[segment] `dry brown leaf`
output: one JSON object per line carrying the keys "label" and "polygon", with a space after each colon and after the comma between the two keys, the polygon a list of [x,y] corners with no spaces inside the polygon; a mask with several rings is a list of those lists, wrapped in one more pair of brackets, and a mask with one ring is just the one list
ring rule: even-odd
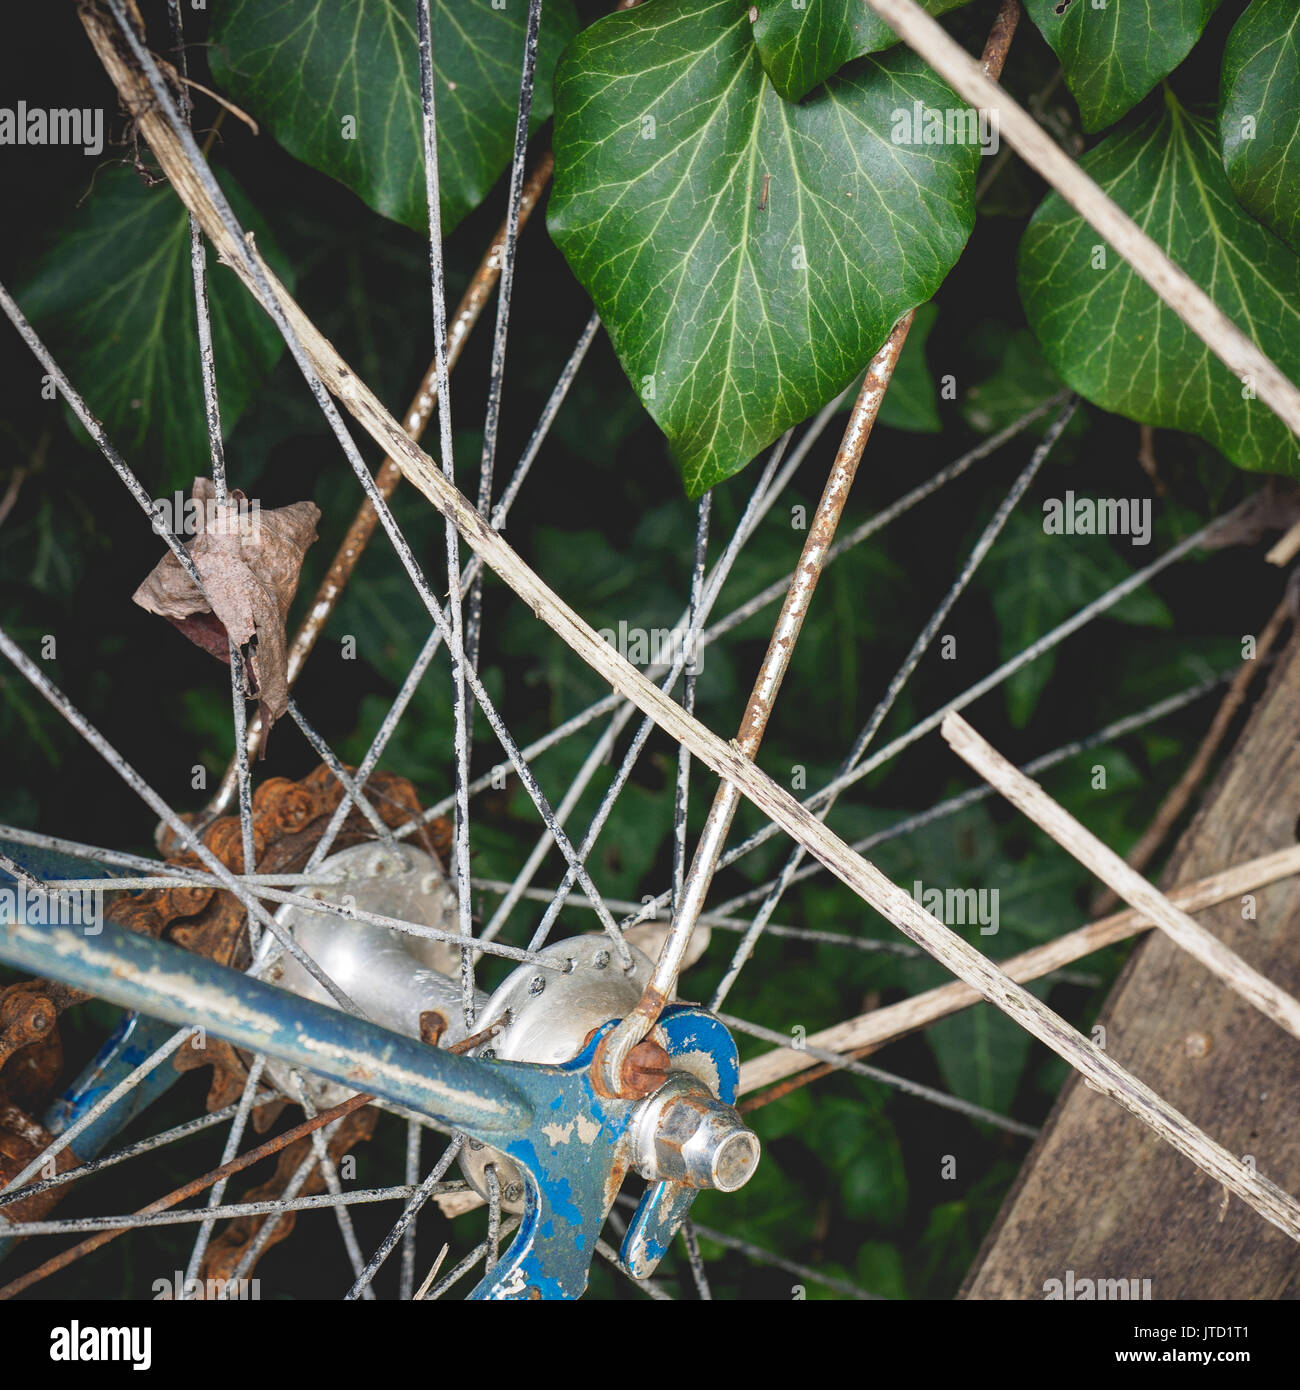
{"label": "dry brown leaf", "polygon": [[271,509],[248,506],[243,493],[231,490],[225,503],[217,503],[214,484],[208,478],[196,478],[192,490],[195,535],[185,545],[202,583],[201,593],[170,549],[135,592],[134,602],[173,623],[189,640],[228,664],[231,641],[239,648],[244,663],[245,695],[259,701],[266,734],[288,708],[286,621],[308,546],[315,540],[320,508],[308,501]]}

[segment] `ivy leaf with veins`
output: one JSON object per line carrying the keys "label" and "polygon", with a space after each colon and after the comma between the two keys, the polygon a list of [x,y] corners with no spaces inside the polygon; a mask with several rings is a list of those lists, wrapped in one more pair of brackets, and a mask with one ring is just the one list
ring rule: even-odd
{"label": "ivy leaf with veins", "polygon": [[764,446],[827,403],[858,376],[903,312],[930,298],[960,254],[973,224],[977,144],[897,144],[892,138],[915,108],[962,109],[953,92],[908,50],[859,62],[797,105],[782,101],[764,74],[743,0],[652,0],[589,27],[564,53],[556,78],[555,185],[549,212],[550,231],[602,316],[624,369],[671,444],[692,498],[740,470]]}
{"label": "ivy leaf with veins", "polygon": [[1027,12],[1060,59],[1068,86],[1079,107],[1085,132],[1097,132],[1123,117],[1187,56],[1222,0],[1107,0],[1099,6],[1092,0],[1024,0]]}
{"label": "ivy leaf with veins", "polygon": [[1300,6],[1293,0],[1255,0],[1231,31],[1224,54],[1220,123],[1221,150],[1231,184],[1241,204],[1300,253]]}
{"label": "ivy leaf with veins", "polygon": [[[1298,475],[1297,444],[1287,427],[1195,335],[1059,195],[1053,193],[1040,206],[1021,241],[1019,287],[1030,323],[1050,364],[1074,390],[1103,408],[1149,425],[1185,430],[1206,439],[1241,468]],[[1241,209],[1227,180],[1213,124],[1186,111],[1168,91],[1144,118],[1133,120],[1084,156],[1080,165],[1289,377],[1300,377],[1300,257]]]}
{"label": "ivy leaf with veins", "polygon": [[[346,185],[374,210],[428,235],[415,4],[404,0],[233,0],[215,8],[210,53],[213,74],[235,101],[256,116],[289,154]],[[445,236],[486,197],[510,161],[513,151],[528,8],[527,0],[497,6],[490,0],[433,0],[431,10],[442,229]],[[545,0],[540,33],[531,124],[534,128],[550,115],[552,72],[562,46],[579,28],[571,0]]]}
{"label": "ivy leaf with veins", "polygon": [[[753,32],[763,66],[778,94],[785,100],[797,101],[853,59],[891,47],[900,41],[892,29],[861,0],[804,0],[798,7],[793,0],[755,0]],[[920,0],[925,11],[937,16],[966,4],[970,0]]]}

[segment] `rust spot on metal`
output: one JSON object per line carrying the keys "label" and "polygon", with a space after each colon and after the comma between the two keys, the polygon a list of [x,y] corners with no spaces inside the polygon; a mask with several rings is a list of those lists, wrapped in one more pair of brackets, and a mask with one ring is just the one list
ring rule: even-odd
{"label": "rust spot on metal", "polygon": [[499,1034],[511,1020],[511,1014],[507,1014],[476,1033],[449,1047],[447,1051],[454,1054],[461,1055],[470,1051],[480,1046]]}
{"label": "rust spot on metal", "polygon": [[[590,1075],[597,1093],[607,1099],[617,1098],[639,1100],[653,1094],[662,1086],[671,1069],[671,1058],[662,1046],[649,1037],[632,1047],[624,1061],[620,1076],[620,1090],[615,1094],[610,1093],[602,1081],[605,1052],[615,1034],[611,1030],[600,1043],[593,1059]],[[584,1047],[589,1044],[596,1031],[592,1029],[584,1041]],[[647,989],[647,994],[660,998],[657,991]],[[654,1018],[662,1006],[661,998]],[[644,998],[637,1011],[643,1010]]]}
{"label": "rust spot on metal", "polygon": [[421,1012],[419,1019],[419,1034],[421,1041],[433,1047],[438,1047],[440,1041],[448,1026],[448,1021],[445,1015],[438,1010],[432,1009]]}
{"label": "rust spot on metal", "polygon": [[642,1099],[656,1092],[663,1084],[671,1069],[671,1059],[665,1049],[652,1039],[647,1038],[630,1050],[622,1071],[623,1093],[626,1098]]}
{"label": "rust spot on metal", "polygon": [[[53,1141],[53,1136],[11,1102],[0,1103],[0,1187],[4,1186]],[[53,1188],[6,1205],[0,1211],[7,1219],[15,1221],[31,1221],[43,1219],[53,1209],[63,1194],[63,1188]],[[81,1160],[75,1156],[70,1147],[65,1147],[52,1160],[57,1174],[80,1165]]]}
{"label": "rust spot on metal", "polygon": [[[0,990],[0,1097],[23,1110],[41,1114],[64,1069],[57,1018],[65,1009],[91,996],[55,981],[27,980]],[[106,918],[137,934],[165,939],[227,967],[245,970],[250,960],[245,910],[232,893],[199,884],[117,895],[106,905]],[[295,872],[303,868],[344,795],[330,768],[322,765],[298,781],[271,777],[257,788],[253,800],[253,840],[256,869],[266,873]],[[174,1054],[171,1065],[181,1072],[211,1067],[207,1106],[214,1111],[240,1099],[248,1073],[247,1056],[219,1038],[208,1037],[202,1049],[184,1047]],[[424,815],[412,783],[390,773],[374,773],[367,783],[367,794],[385,824],[394,830]],[[200,833],[201,842],[234,872],[244,864],[240,818],[227,815],[209,823]],[[446,866],[452,831],[450,822],[440,818],[419,830],[418,840]],[[340,850],[373,839],[374,831],[353,807],[334,844]],[[161,845],[169,866],[202,869],[201,861],[169,834]],[[264,1135],[279,1117],[287,1102],[274,1099],[253,1110],[254,1129]],[[51,1190],[51,1206],[65,1194],[62,1187]],[[7,1140],[4,1123],[0,1120],[0,1146]]]}

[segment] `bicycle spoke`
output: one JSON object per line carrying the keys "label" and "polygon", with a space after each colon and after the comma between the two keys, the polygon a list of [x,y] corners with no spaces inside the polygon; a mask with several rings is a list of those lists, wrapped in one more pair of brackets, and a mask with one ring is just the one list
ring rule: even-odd
{"label": "bicycle spoke", "polygon": [[[988,437],[888,506],[870,517],[835,542],[827,553],[825,564],[829,564],[885,527],[945,485],[966,473],[973,465],[994,453],[1055,406],[1061,404],[1070,394],[1066,389],[1036,405],[1006,427]],[[773,582],[736,608],[707,631],[704,640],[706,645],[718,639],[787,593],[794,576],[792,572]]]}
{"label": "bicycle spoke", "polygon": [[[822,930],[782,924],[769,924],[766,935],[837,945],[859,950],[911,957],[925,954],[908,941],[885,941]],[[742,934],[750,925],[749,919],[725,915],[719,910],[700,914],[700,924]],[[473,888],[493,894],[507,894],[514,885],[513,881],[477,879],[472,880]],[[551,903],[557,898],[558,889],[529,888],[521,895],[526,899]],[[570,892],[560,896],[560,906],[591,910],[589,902],[581,895]],[[606,902],[612,911],[630,913],[640,910],[640,903],[607,897]],[[660,908],[652,920],[670,921],[670,907]],[[481,935],[475,943],[482,946]]]}
{"label": "bicycle spoke", "polygon": [[[960,711],[1007,680],[1010,676],[1053,648],[1205,541],[1234,514],[1230,513],[1181,540],[1142,569],[1137,570],[971,686],[927,716],[848,772],[835,778],[800,804],[807,811],[816,812],[825,802],[855,784],[939,727],[949,712]],[[781,827],[772,821],[720,856],[718,868],[728,867],[781,832]],[[671,900],[670,889],[649,900],[638,913],[625,918],[621,925],[625,930],[647,919],[648,915]]]}
{"label": "bicycle spoke", "polygon": [[[479,475],[478,509],[486,516],[491,509],[500,407],[504,383],[507,334],[512,301],[525,161],[533,96],[543,0],[529,0],[507,208],[506,233],[502,250],[495,331],[492,348]],[[478,644],[482,612],[482,577],[481,570],[470,588],[466,641],[467,660],[477,668]]]}
{"label": "bicycle spoke", "polygon": [[[1072,396],[1057,417],[981,533],[956,579],[918,636],[853,745],[840,770],[841,775],[851,771],[864,754],[951,611],[1001,533],[1010,515],[1029,487],[1074,414],[1079,400]],[[709,1007],[713,1010],[720,1008],[804,858],[803,846],[794,846],[772,890],[759,909],[750,928],[736,948],[731,962],[716,988]],[[818,818],[824,820],[834,805],[835,797],[828,797],[817,810]]]}
{"label": "bicycle spoke", "polygon": [[[893,504],[873,516],[830,549],[827,564],[861,542],[969,468],[974,463],[1022,431],[1069,394],[1063,392],[1033,408],[1000,432],[953,462]],[[581,730],[591,722],[629,703],[624,696],[616,693],[600,699],[527,746],[522,754],[531,760]],[[760,593],[761,602],[750,601],[741,605],[703,631],[696,645],[699,653],[746,618],[786,592],[794,571]],[[809,426],[785,468],[766,505],[770,505],[841,404],[843,397],[824,409]],[[454,797],[445,798],[427,809],[422,819],[426,823],[444,814],[454,806]],[[470,784],[471,795],[490,789],[494,775],[488,772]],[[647,675],[657,680],[672,669],[666,663],[647,667]],[[716,599],[712,579],[706,589],[705,609]],[[397,838],[406,838],[415,831],[410,825],[397,830]],[[661,907],[668,902],[668,894],[660,894],[654,905]],[[727,855],[719,867],[735,861]]]}
{"label": "bicycle spoke", "polygon": [[[230,1204],[214,1208],[172,1211],[144,1215],[134,1214],[12,1224],[13,1236],[28,1237],[141,1229],[202,1222],[210,1216],[220,1220],[256,1216],[275,1216],[298,1211],[320,1209],[342,1209],[352,1205],[409,1199],[413,1190],[405,1185],[386,1188],[361,1190],[336,1196],[329,1193],[256,1202]],[[464,1184],[450,1183],[442,1186],[447,1191],[460,1190]]]}
{"label": "bicycle spoke", "polygon": [[[446,316],[440,209],[436,115],[430,0],[417,0],[419,62],[424,162],[429,224],[429,245],[442,472],[453,485],[455,478],[448,371],[445,352]],[[467,943],[473,936],[470,890],[469,800],[470,712],[467,690],[458,532],[449,518],[445,523],[449,624],[449,649],[452,669],[456,806],[453,828],[455,877],[460,933]],[[475,1023],[474,957],[468,943],[459,951],[463,1022],[468,1033]]]}
{"label": "bicycle spoke", "polygon": [[[341,1237],[355,1276],[359,1282],[365,1265],[350,1216],[346,1209],[346,1201],[336,1165],[318,1128],[310,1134],[310,1143],[328,1189]],[[300,1106],[308,1119],[315,1119],[318,1112],[309,1094],[301,1072],[293,1070],[291,1076]],[[374,1302],[374,1291],[367,1284],[362,1286],[362,1297]],[[401,1195],[410,1196],[409,1192],[404,1189]]]}
{"label": "bicycle spoke", "polygon": [[[685,613],[686,632],[662,681],[661,690],[670,694],[686,667],[687,652],[698,652],[700,640],[699,626],[711,610],[739,552],[778,497],[835,411],[827,406],[805,432],[799,444],[774,481],[773,476],[784,455],[793,432],[789,432],[775,445],[725,550],[711,572],[696,614]],[[591,821],[577,854],[580,861],[585,863],[655,726],[654,721],[644,717]],[[635,712],[634,705],[616,698],[607,706],[616,712],[566,793],[566,804],[576,800],[597,768],[605,763],[615,741]],[[513,903],[528,893],[528,886],[541,863],[541,850],[536,848],[481,936],[491,940],[501,928]],[[575,877],[571,869],[557,889],[529,944],[533,949],[546,940]],[[647,670],[657,677],[663,668],[654,665]]]}
{"label": "bicycle spoke", "polygon": [[598,1238],[595,1247],[597,1252],[603,1259],[641,1291],[645,1293],[654,1301],[673,1301],[671,1296],[662,1287],[651,1280],[639,1278],[631,1273],[623,1263],[617,1251],[602,1239]]}
{"label": "bicycle spoke", "polygon": [[[414,1291],[414,1277],[417,1248],[416,1242],[417,1224],[413,1218],[406,1225],[401,1235],[402,1251],[400,1273],[399,1298],[403,1301],[411,1301]],[[413,1185],[418,1181],[422,1135],[422,1127],[414,1121],[408,1121],[406,1127],[405,1178],[408,1185]]]}
{"label": "bicycle spoke", "polygon": [[[877,1048],[982,1000],[981,994],[959,981],[952,981],[890,1005],[882,1006],[815,1034],[810,1040],[814,1047],[828,1047],[841,1054]],[[1000,969],[1009,977],[1023,983],[1046,976],[1109,945],[1116,944],[1155,926],[1130,909],[1101,919],[999,962]],[[1300,846],[1289,846],[1171,891],[1170,898],[1187,912],[1197,912],[1300,873]],[[809,1066],[785,1039],[782,1048],[742,1063],[740,1089],[742,1094],[767,1086]]]}
{"label": "bicycle spoke", "polygon": [[[1083,738],[1071,741],[1021,766],[1026,775],[1034,776],[1086,751],[1111,743],[1196,701],[1223,685],[1233,674],[1228,672],[1192,686],[1181,692],[1113,722]],[[996,792],[990,785],[983,784],[946,799],[925,810],[853,842],[851,847],[862,855],[878,845],[914,832],[993,796]],[[774,878],[721,903],[715,911],[722,913],[732,912],[753,902],[763,900],[776,887]],[[803,881],[824,871],[824,865],[815,862],[802,866],[791,878],[791,884]]]}
{"label": "bicycle spoke", "polygon": [[[197,219],[188,212],[191,258],[191,269],[196,315],[197,341],[215,501],[219,506],[227,503],[227,481],[206,274],[206,249]],[[250,872],[255,866],[252,824],[252,793],[248,751],[245,695],[246,683],[242,658],[233,640],[229,642],[229,673],[243,869]],[[180,0],[167,0],[168,19],[176,65],[183,81],[188,74]],[[244,920],[251,948],[257,951],[259,926],[250,913]],[[191,106],[187,90],[182,89],[182,115],[188,127],[191,123]]]}
{"label": "bicycle spoke", "polygon": [[501,1188],[495,1164],[488,1164],[484,1170],[485,1182],[488,1189],[488,1231],[485,1242],[486,1247],[484,1260],[485,1274],[490,1274],[496,1266],[500,1239],[501,1215]]}
{"label": "bicycle spoke", "polygon": [[[437,1284],[424,1295],[423,1301],[432,1301],[439,1298],[486,1256],[489,1244],[485,1241],[478,1245]],[[512,1219],[504,1225],[501,1231],[502,1238],[512,1233],[520,1223],[517,1219]]]}
{"label": "bicycle spoke", "polygon": [[682,1223],[681,1236],[693,1278],[701,1301],[712,1301],[712,1294],[704,1264],[700,1252],[695,1227],[691,1220]]}
{"label": "bicycle spoke", "polygon": [[[504,526],[510,510],[553,423],[593,339],[599,321],[593,314],[564,367],[511,479],[492,515],[492,524],[499,528]],[[442,644],[443,627],[435,626],[426,641],[374,736],[357,772],[355,786],[363,788],[394,732],[431,660]],[[347,797],[334,814],[312,857],[323,859],[331,847],[346,818]],[[447,811],[454,811],[457,796],[454,792],[437,810],[405,828],[407,834],[413,834],[423,825]],[[462,572],[461,587],[466,588],[482,570],[482,560],[475,554]],[[493,773],[470,785],[470,795],[492,784]],[[533,757],[535,752],[529,751],[524,756]],[[397,838],[406,838],[399,830]],[[444,611],[444,621],[450,621]]]}
{"label": "bicycle spoke", "polygon": [[[805,1045],[798,1049],[831,1067],[880,1082],[899,1091],[1019,1136],[1033,1138],[1039,1134],[1039,1129],[952,1095],[854,1060],[839,1053]],[[763,1040],[788,1046],[792,1036],[719,1011],[717,1015],[729,1028]]]}
{"label": "bicycle spoke", "polygon": [[858,1301],[878,1301],[883,1296],[870,1293],[849,1282],[787,1259],[750,1242],[726,1235],[696,1222],[693,1226],[697,1234],[726,1248],[736,1250],[755,1262],[782,1269],[808,1281],[817,1283]]}
{"label": "bicycle spoke", "polygon": [[[16,645],[4,630],[0,628],[0,650],[28,681],[169,827],[194,855],[204,862],[226,888],[234,894],[245,908],[270,930],[271,936],[302,965],[345,1011],[361,1016],[359,1008],[297,943],[238,882],[236,878],[126,760],[44,675]],[[261,969],[269,962],[262,959]]]}
{"label": "bicycle spoke", "polygon": [[[775,484],[771,481],[791,437],[788,432],[775,446],[729,544],[714,571],[720,586],[740,549],[778,494],[786,471]],[[576,855],[584,865],[654,726],[652,721],[643,720],[589,825]],[[571,810],[595,773],[607,761],[616,740],[636,712],[631,703],[623,702],[615,711],[609,723],[567,789],[560,808],[564,815]],[[539,841],[482,934],[485,939],[492,939],[501,929],[515,903],[526,892],[550,845]],[[577,872],[571,867],[530,939],[530,949],[539,949],[546,941],[560,909],[560,901],[575,880]],[[688,627],[661,688],[670,693],[686,665],[688,653],[693,651],[698,635],[698,620],[688,619]]]}
{"label": "bicycle spoke", "polygon": [[295,700],[290,696],[288,703],[288,712],[344,790],[345,797],[344,804],[350,804],[358,808],[375,831],[378,838],[391,847],[394,843],[391,831],[381,818],[319,734],[305,718]]}
{"label": "bicycle spoke", "polygon": [[[105,1156],[90,1160],[55,1175],[10,1191],[6,1189],[0,1196],[0,1214],[4,1207],[68,1184],[138,1156],[155,1151],[169,1144],[216,1126],[235,1115],[239,1103],[233,1102],[227,1106],[185,1122]],[[274,1099],[274,1092],[262,1092],[259,1103]]]}
{"label": "bicycle spoke", "polygon": [[[221,1166],[231,1163],[237,1153],[254,1107],[254,1096],[266,1064],[266,1058],[258,1054],[250,1067],[221,1156]],[[200,1225],[185,1271],[186,1282],[197,1279],[216,1223],[214,1218]],[[207,1204],[209,1210],[221,1205],[229,1180],[223,1176],[210,1189]]]}
{"label": "bicycle spoke", "polygon": [[[400,1239],[404,1242],[404,1263],[406,1249],[410,1248],[414,1259],[414,1242],[406,1242],[407,1235],[413,1233],[416,1218],[430,1197],[436,1193],[464,1187],[464,1184],[446,1184],[440,1180],[460,1152],[462,1141],[459,1137],[452,1141],[430,1173],[418,1186],[409,1181],[410,1165],[408,1161],[408,1187],[411,1192],[411,1197],[401,1216],[345,1296],[345,1300],[353,1300],[370,1287],[372,1280]],[[411,1126],[408,1135],[419,1137],[419,1126]],[[407,1276],[404,1269],[402,1277],[405,1282]],[[408,1290],[403,1297],[409,1299],[410,1294]],[[418,1159],[418,1142],[415,1153]]]}

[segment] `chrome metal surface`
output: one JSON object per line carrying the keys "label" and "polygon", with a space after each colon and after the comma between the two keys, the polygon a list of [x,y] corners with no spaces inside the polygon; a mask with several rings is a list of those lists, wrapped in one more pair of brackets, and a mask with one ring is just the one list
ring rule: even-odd
{"label": "chrome metal surface", "polygon": [[713,1188],[728,1193],[746,1185],[757,1166],[761,1150],[757,1136],[744,1124],[736,1110],[715,1098],[698,1078],[678,1070],[655,1095],[640,1104],[630,1132],[636,1170],[647,1180],[677,1182],[693,1188]]}
{"label": "chrome metal surface", "polygon": [[[465,1038],[456,946],[369,923],[318,914],[287,903],[274,915],[302,947],[375,1023],[409,1037],[420,1038],[422,1015],[436,1011],[445,1021],[439,1044],[445,1048]],[[411,844],[396,848],[367,843],[333,854],[322,863],[317,874],[331,886],[308,889],[306,896],[448,931],[456,930],[457,898],[436,858]],[[267,971],[267,980],[303,998],[327,1004],[333,1003],[318,983],[292,957],[284,957]],[[303,1076],[314,1103],[325,1109],[346,1099],[348,1092],[318,1076]],[[267,1068],[268,1077],[292,1100],[298,1097],[287,1068],[273,1062]],[[475,1000],[481,1010],[487,998],[480,993]]]}

